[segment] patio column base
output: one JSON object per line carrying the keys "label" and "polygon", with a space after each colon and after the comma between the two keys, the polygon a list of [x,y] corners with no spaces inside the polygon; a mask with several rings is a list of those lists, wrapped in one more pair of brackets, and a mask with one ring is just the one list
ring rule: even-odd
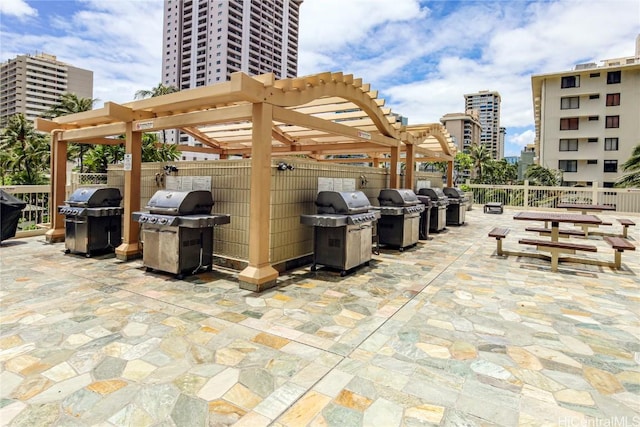
{"label": "patio column base", "polygon": [[49,229],[45,234],[45,238],[48,244],[49,243],[55,243],[64,242],[65,240],[65,231],[64,227],[59,229]]}
{"label": "patio column base", "polygon": [[248,266],[238,275],[239,285],[240,289],[249,290],[255,292],[259,292],[276,286],[276,280],[279,275],[278,271],[274,269],[271,265],[268,264],[261,267]]}
{"label": "patio column base", "polygon": [[123,243],[115,249],[115,254],[117,259],[121,260],[126,261],[134,259],[139,258],[141,254],[139,249],[138,242],[133,243]]}

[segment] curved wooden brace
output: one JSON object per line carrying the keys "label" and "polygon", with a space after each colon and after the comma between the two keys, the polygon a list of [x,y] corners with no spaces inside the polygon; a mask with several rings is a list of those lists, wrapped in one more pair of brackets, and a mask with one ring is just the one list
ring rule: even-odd
{"label": "curved wooden brace", "polygon": [[388,137],[399,138],[399,131],[391,125],[388,118],[377,102],[377,92],[369,92],[369,86],[361,84],[360,79],[354,80],[352,75],[343,76],[342,73],[323,73],[313,76],[303,78],[280,80],[277,85],[266,88],[265,102],[282,107],[290,107],[301,106],[320,98],[331,97],[338,97],[353,103],[364,111],[371,119],[380,133]]}

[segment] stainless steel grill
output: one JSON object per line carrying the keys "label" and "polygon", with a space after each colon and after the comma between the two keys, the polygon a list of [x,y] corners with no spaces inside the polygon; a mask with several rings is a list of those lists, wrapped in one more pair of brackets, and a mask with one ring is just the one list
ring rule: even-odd
{"label": "stainless steel grill", "polygon": [[365,194],[359,191],[350,192],[320,191],[316,200],[317,214],[301,215],[301,224],[314,226],[314,259],[310,271],[316,271],[318,265],[339,269],[342,276],[355,267],[370,262],[372,250],[372,223],[380,217],[379,212],[373,211],[369,201]]}
{"label": "stainless steel grill", "polygon": [[124,209],[119,206],[122,198],[119,188],[92,188],[79,188],[73,192],[65,204],[57,207],[59,213],[65,215],[65,253],[81,253],[88,257],[98,251],[114,251],[116,246],[120,245],[122,237],[122,216]]}
{"label": "stainless steel grill", "polygon": [[230,223],[230,216],[226,214],[210,214],[214,203],[211,192],[202,190],[188,191],[181,191],[159,190],[152,197],[145,208],[148,212],[134,212],[131,218],[141,224],[141,231],[143,246],[143,264],[148,271],[158,270],[175,274],[178,279],[182,279],[186,274],[194,274],[202,269],[211,270],[213,261],[213,226]]}
{"label": "stainless steel grill", "polygon": [[446,228],[446,218],[448,202],[448,198],[440,188],[421,188],[418,192],[419,195],[429,196],[432,204],[432,208],[430,212],[429,231],[432,232],[440,232]]}
{"label": "stainless steel grill", "polygon": [[380,206],[381,219],[378,223],[378,234],[380,244],[398,247],[401,252],[407,247],[416,244],[419,239],[419,231],[420,215],[425,209],[425,205],[420,202],[414,192],[410,189],[384,189],[380,191],[378,199]]}
{"label": "stainless steel grill", "polygon": [[448,198],[449,203],[447,207],[446,224],[449,225],[463,225],[465,222],[465,216],[469,200],[461,189],[454,187],[444,187],[443,192]]}

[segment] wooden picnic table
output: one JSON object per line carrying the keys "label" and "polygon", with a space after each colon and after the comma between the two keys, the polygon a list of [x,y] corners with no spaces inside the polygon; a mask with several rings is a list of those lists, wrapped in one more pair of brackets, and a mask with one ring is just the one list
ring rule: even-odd
{"label": "wooden picnic table", "polygon": [[[536,246],[537,250],[550,252],[551,267],[552,271],[557,271],[560,254],[565,253],[574,254],[578,251],[596,252],[597,248],[593,245],[581,244],[570,242],[560,242],[559,237],[561,233],[559,227],[561,223],[568,223],[580,225],[586,224],[593,225],[601,224],[602,222],[598,216],[569,213],[539,212],[520,212],[514,215],[513,219],[527,221],[542,221],[546,224],[551,223],[550,235],[550,240],[532,239],[520,239],[519,244]],[[581,262],[577,258],[571,260]],[[589,264],[589,261],[584,262]]]}
{"label": "wooden picnic table", "polygon": [[594,215],[566,213],[544,212],[524,212],[520,212],[514,215],[513,220],[543,221],[546,225],[551,221],[551,241],[558,241],[559,234],[559,223],[570,223],[578,225],[582,225],[585,224],[595,226],[602,224],[602,220]]}
{"label": "wooden picnic table", "polygon": [[615,205],[601,204],[575,203],[559,203],[556,207],[560,209],[566,209],[570,211],[580,211],[583,215],[589,212],[615,211],[616,209]]}
{"label": "wooden picnic table", "polygon": [[[588,213],[593,213],[605,211],[615,211],[616,209],[615,205],[601,204],[577,203],[561,203],[557,205],[557,208],[562,209],[566,209],[569,211],[580,211],[584,216]],[[579,225],[585,233],[585,236],[588,236],[589,228],[593,227],[597,227],[603,223],[595,225],[587,223],[584,223]]]}

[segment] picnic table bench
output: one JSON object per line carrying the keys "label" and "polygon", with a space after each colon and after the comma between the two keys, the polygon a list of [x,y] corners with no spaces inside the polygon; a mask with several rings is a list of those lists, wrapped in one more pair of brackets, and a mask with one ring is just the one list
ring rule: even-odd
{"label": "picnic table bench", "polygon": [[551,271],[557,271],[558,266],[559,256],[562,253],[574,254],[578,251],[597,252],[597,247],[593,245],[571,243],[569,242],[561,242],[548,240],[528,239],[519,239],[520,244],[536,246],[537,250],[550,252],[551,256]]}
{"label": "picnic table bench", "polygon": [[503,203],[501,202],[488,202],[484,204],[484,213],[495,213],[502,214],[503,212]]}
{"label": "picnic table bench", "polygon": [[621,268],[621,254],[626,250],[635,251],[635,246],[630,242],[624,238],[620,237],[604,236],[604,240],[614,249],[614,266],[617,270]]}

